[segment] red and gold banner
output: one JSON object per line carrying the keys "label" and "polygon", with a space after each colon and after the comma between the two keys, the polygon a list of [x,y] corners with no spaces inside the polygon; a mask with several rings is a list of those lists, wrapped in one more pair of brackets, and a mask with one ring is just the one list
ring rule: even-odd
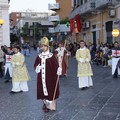
{"label": "red and gold banner", "polygon": [[72,34],[74,27],[74,18],[73,18],[71,19],[70,20],[70,33],[72,36]]}
{"label": "red and gold banner", "polygon": [[82,26],[80,18],[80,15],[78,13],[74,18],[70,19],[70,34],[72,35],[73,30],[75,29],[75,32],[77,29],[78,32],[76,33],[81,32]]}
{"label": "red and gold banner", "polygon": [[78,32],[81,32],[82,26],[80,19],[80,15],[79,14],[75,16],[76,26],[78,30]]}

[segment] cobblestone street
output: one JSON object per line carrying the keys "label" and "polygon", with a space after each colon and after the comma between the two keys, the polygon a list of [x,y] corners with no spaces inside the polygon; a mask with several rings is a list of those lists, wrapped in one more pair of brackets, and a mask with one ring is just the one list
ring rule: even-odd
{"label": "cobblestone street", "polygon": [[4,83],[4,78],[0,78],[0,120],[120,120],[120,78],[116,79],[113,79],[111,73],[111,68],[109,67],[104,67],[100,65],[99,66],[92,64],[93,71],[94,73],[93,80],[94,86],[90,88],[83,91],[81,91],[78,87],[77,68],[77,63],[75,59],[76,58],[69,58],[69,65],[68,76],[65,78],[60,78],[60,96],[57,102],[57,111],[51,111],[48,113],[44,113],[42,109],[42,105],[43,105],[42,101],[36,99],[36,74],[34,71],[33,65],[37,54],[36,51],[31,51],[31,53],[30,57],[26,57],[26,63],[31,79],[28,83],[29,87],[29,92],[16,94],[12,95],[9,93],[11,89],[11,82],[9,83]]}

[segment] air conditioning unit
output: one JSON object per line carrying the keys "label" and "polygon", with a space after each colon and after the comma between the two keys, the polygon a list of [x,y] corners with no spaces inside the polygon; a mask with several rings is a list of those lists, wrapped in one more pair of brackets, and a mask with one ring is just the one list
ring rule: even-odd
{"label": "air conditioning unit", "polygon": [[115,17],[116,11],[115,13],[115,9],[110,9],[109,12],[109,16],[111,17]]}
{"label": "air conditioning unit", "polygon": [[86,23],[84,21],[82,24],[82,28],[85,29],[86,27]]}
{"label": "air conditioning unit", "polygon": [[91,2],[90,5],[90,7],[94,9],[95,7],[95,2]]}
{"label": "air conditioning unit", "polygon": [[85,24],[86,28],[90,28],[90,21],[86,21]]}

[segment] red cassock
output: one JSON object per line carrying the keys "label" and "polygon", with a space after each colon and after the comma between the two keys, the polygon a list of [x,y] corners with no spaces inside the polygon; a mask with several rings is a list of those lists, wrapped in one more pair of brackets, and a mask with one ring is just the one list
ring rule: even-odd
{"label": "red cassock", "polygon": [[[55,89],[57,79],[58,75],[57,76],[58,63],[54,55],[51,55],[53,56],[47,58],[44,64],[45,64],[45,73],[41,73],[43,72],[38,73],[37,78],[37,99],[43,99],[41,100],[45,99],[49,100],[53,100],[53,97]],[[48,94],[49,95],[44,95],[44,93],[43,88],[44,88],[42,80],[43,75],[41,74],[45,74],[45,81]],[[42,62],[42,58],[39,56],[37,56],[37,57],[34,64],[34,69],[36,69],[37,65],[40,64],[41,66]],[[58,83],[56,93],[55,98],[56,100],[59,96],[59,83]]]}

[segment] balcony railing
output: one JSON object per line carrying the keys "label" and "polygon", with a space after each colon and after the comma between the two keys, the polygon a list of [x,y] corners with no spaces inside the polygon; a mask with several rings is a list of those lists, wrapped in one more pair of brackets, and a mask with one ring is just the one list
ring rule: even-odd
{"label": "balcony railing", "polygon": [[53,4],[48,4],[48,10],[56,10],[60,9],[60,4],[59,3],[55,3]]}
{"label": "balcony railing", "polygon": [[59,24],[55,27],[49,27],[49,33],[57,33],[70,32],[70,27],[67,27],[66,24]]}
{"label": "balcony railing", "polygon": [[61,21],[60,20],[60,19],[59,15],[54,15],[56,16],[49,16],[48,20],[51,22]]}
{"label": "balcony railing", "polygon": [[96,9],[106,7],[104,6],[115,5],[119,3],[120,3],[120,0],[96,0],[95,3],[95,5]]}
{"label": "balcony railing", "polygon": [[70,32],[70,28],[65,25],[67,24],[58,24],[55,28],[55,32]]}
{"label": "balcony railing", "polygon": [[93,2],[92,0],[74,9],[71,13],[69,17],[69,18],[73,18],[74,16],[78,14],[82,15],[90,12],[94,10],[95,8],[95,2]]}
{"label": "balcony railing", "polygon": [[85,3],[85,4],[81,6],[81,14],[88,13],[86,12],[90,12],[96,7],[94,6],[93,8],[92,4],[95,2],[89,2]]}
{"label": "balcony railing", "polygon": [[49,33],[55,33],[55,31],[54,27],[49,27],[48,29]]}
{"label": "balcony railing", "polygon": [[120,3],[120,0],[93,0],[95,1],[91,0],[90,1],[74,9],[69,16],[69,19],[73,18],[78,14],[83,15],[87,13],[90,13],[96,9],[101,9],[107,6],[116,5],[119,3]]}

